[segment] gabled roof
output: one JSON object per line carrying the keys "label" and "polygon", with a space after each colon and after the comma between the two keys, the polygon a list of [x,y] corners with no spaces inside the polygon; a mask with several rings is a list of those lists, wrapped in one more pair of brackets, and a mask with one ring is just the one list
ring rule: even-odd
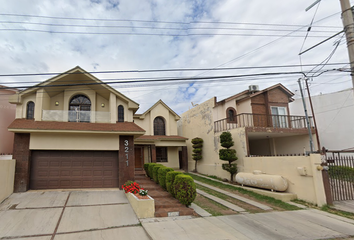
{"label": "gabled roof", "polygon": [[127,102],[129,108],[137,110],[139,106],[139,104],[124,95],[100,80],[91,74],[87,72],[77,65],[76,67],[40,83],[30,88],[24,90],[19,93],[20,97],[36,92],[40,88],[49,89],[51,90],[47,92],[51,95],[55,95],[69,87],[76,86],[83,86],[88,87],[106,96],[109,92],[114,94]]}
{"label": "gabled roof", "polygon": [[262,90],[254,92],[250,92],[249,90],[246,90],[227,98],[220,101],[215,104],[221,104],[228,101],[235,100],[242,101],[259,95],[277,88],[281,89],[284,93],[288,95],[290,101],[294,101],[295,100],[291,97],[295,95],[288,89],[280,83],[279,83],[272,86]]}
{"label": "gabled roof", "polygon": [[274,89],[277,88],[278,88],[285,92],[292,100],[292,96],[296,95],[280,83],[277,84],[262,90],[254,93],[249,96],[252,97],[253,97],[263,93]]}
{"label": "gabled roof", "polygon": [[10,91],[16,93],[19,91],[17,88],[9,87],[2,85],[0,85],[0,90],[5,90]]}
{"label": "gabled roof", "polygon": [[174,115],[176,120],[179,120],[180,118],[180,116],[176,113],[169,107],[160,99],[160,100],[156,102],[156,103],[143,113],[141,114],[136,114],[135,113],[134,118],[144,119],[147,114],[153,109],[160,104],[162,104],[165,108],[169,110],[169,112],[173,114]]}

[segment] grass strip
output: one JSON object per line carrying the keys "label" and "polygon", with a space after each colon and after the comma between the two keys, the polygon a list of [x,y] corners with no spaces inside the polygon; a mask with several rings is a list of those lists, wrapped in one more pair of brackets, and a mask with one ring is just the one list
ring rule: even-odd
{"label": "grass strip", "polygon": [[307,202],[303,200],[297,199],[291,201],[301,204],[309,207],[312,208],[320,210],[333,214],[343,217],[349,218],[354,220],[354,213],[347,212],[335,209],[328,205],[327,204],[320,207],[314,204]]}
{"label": "grass strip", "polygon": [[[212,200],[198,194],[196,199],[195,199],[193,203],[194,203],[208,212],[214,216],[221,216],[225,215],[220,210],[229,210],[228,208]],[[209,202],[207,203],[209,204],[205,204],[205,201]],[[213,207],[209,206],[211,205],[215,206]],[[215,208],[219,209],[219,210],[215,210]],[[203,202],[204,200],[204,204]]]}
{"label": "grass strip", "polygon": [[202,177],[194,175],[195,174],[184,173],[189,175],[194,179],[201,182],[217,187],[224,190],[230,190],[235,191],[253,198],[253,199],[270,204],[272,206],[277,207],[284,210],[299,210],[302,209],[298,207],[284,202],[280,200],[267,196],[262,195],[239,187],[221,183],[221,182],[216,181]]}

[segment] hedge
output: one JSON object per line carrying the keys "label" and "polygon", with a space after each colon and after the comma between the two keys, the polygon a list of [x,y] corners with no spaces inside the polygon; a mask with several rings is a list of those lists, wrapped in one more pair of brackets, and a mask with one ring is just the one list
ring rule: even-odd
{"label": "hedge", "polygon": [[196,186],[192,177],[184,174],[181,174],[176,176],[172,187],[174,190],[176,199],[181,203],[187,206],[188,206],[195,200],[196,196]]}
{"label": "hedge", "polygon": [[175,195],[173,189],[173,184],[176,176],[183,173],[175,171],[169,171],[171,172],[167,172],[166,177],[166,188],[169,193],[174,197],[175,197]]}
{"label": "hedge", "polygon": [[150,178],[153,178],[153,167],[158,164],[154,163],[149,163],[148,170],[148,172],[147,173]]}
{"label": "hedge", "polygon": [[166,191],[166,174],[171,171],[175,171],[171,168],[165,167],[161,167],[158,171],[158,181],[161,187],[163,187]]}
{"label": "hedge", "polygon": [[144,167],[143,165],[146,175],[148,176],[148,168],[151,163],[144,163]]}
{"label": "hedge", "polygon": [[158,178],[158,172],[159,168],[164,167],[166,167],[160,164],[156,164],[155,166],[154,164],[152,175],[153,180],[157,183],[159,183]]}

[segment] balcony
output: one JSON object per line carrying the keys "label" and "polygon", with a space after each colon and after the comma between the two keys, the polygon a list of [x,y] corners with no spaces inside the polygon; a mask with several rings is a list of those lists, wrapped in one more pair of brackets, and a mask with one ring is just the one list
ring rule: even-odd
{"label": "balcony", "polygon": [[[261,127],[268,128],[303,129],[307,129],[306,119],[305,116],[278,115],[253,114],[249,113],[244,113],[237,115],[232,119],[228,118],[222,119],[214,122],[214,132],[220,132],[242,127]],[[309,117],[310,125],[312,127],[314,127],[312,117]]]}
{"label": "balcony", "polygon": [[85,111],[65,110],[43,110],[42,115],[42,121],[47,121],[68,122],[77,122],[106,123],[110,123],[111,119],[110,118],[110,112]]}

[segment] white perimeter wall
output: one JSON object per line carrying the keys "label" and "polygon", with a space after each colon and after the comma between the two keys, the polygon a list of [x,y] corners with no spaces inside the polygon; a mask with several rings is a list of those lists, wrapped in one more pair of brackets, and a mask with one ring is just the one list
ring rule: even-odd
{"label": "white perimeter wall", "polygon": [[0,203],[9,196],[13,193],[14,183],[15,170],[15,166],[16,160],[12,159],[10,160],[0,160]]}
{"label": "white perimeter wall", "polygon": [[[321,165],[321,156],[318,154],[312,154],[309,156],[301,156],[279,157],[245,157],[243,162],[244,168],[244,172],[251,173],[255,170],[260,170],[263,174],[279,175],[287,179],[289,185],[286,192],[297,194],[298,198],[318,205],[319,206],[326,204],[326,200],[322,176],[322,172],[316,168]],[[306,170],[306,175],[301,175],[298,170],[298,167],[302,168]]]}
{"label": "white perimeter wall", "polygon": [[[312,99],[316,120],[318,128],[321,146],[323,146],[331,150],[340,150],[354,147],[354,126],[353,122],[354,116],[354,104],[353,89],[348,89],[338,92],[313,96]],[[289,104],[291,115],[304,115],[303,103],[302,103],[301,99],[296,99],[293,103]],[[312,115],[308,99],[307,97],[306,100],[309,115]]]}

